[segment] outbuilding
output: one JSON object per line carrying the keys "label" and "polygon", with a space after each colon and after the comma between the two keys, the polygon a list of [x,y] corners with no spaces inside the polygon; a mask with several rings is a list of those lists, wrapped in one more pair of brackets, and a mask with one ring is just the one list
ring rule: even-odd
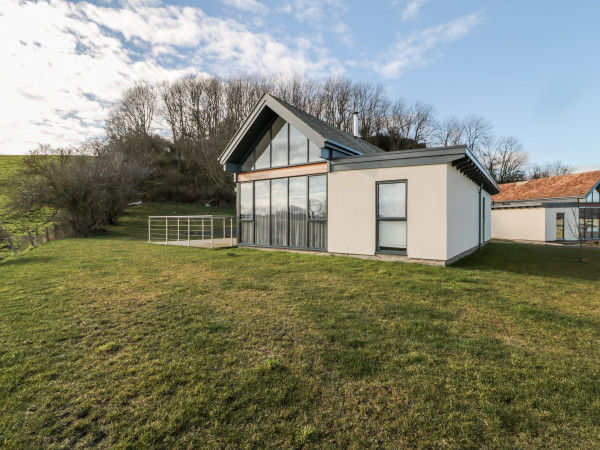
{"label": "outbuilding", "polygon": [[237,191],[238,245],[242,246],[324,252],[352,256],[425,262],[446,265],[483,246],[491,237],[491,196],[499,192],[499,186],[466,146],[445,147],[386,152],[358,138],[355,113],[355,136],[347,133],[267,93],[260,100],[220,157],[224,169],[234,173]]}
{"label": "outbuilding", "polygon": [[499,239],[546,242],[559,242],[581,240],[600,240],[600,170],[566,175],[542,178],[500,185],[500,193],[492,197],[492,238]]}

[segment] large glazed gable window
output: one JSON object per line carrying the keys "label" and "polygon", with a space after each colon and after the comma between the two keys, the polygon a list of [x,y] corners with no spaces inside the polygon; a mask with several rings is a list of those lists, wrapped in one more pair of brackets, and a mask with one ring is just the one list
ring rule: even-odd
{"label": "large glazed gable window", "polygon": [[274,167],[284,166],[288,164],[288,127],[286,122],[282,118],[278,117],[273,124],[271,128],[272,132],[272,148],[271,165]]}
{"label": "large glazed gable window", "polygon": [[406,252],[407,244],[406,200],[406,181],[387,181],[385,182],[378,182],[376,186],[377,190],[376,194],[377,200],[377,252]]}
{"label": "large glazed gable window", "polygon": [[255,146],[253,147],[242,165],[242,171],[248,171],[256,170],[325,161],[321,158],[321,149],[295,128],[279,116],[271,125]]}
{"label": "large glazed gable window", "polygon": [[239,183],[240,200],[238,212],[241,226],[239,234],[240,244],[308,249],[327,250],[327,175],[313,175]]}

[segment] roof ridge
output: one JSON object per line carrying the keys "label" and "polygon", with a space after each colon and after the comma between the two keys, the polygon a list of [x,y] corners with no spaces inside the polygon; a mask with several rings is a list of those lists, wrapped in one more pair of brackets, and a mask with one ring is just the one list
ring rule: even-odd
{"label": "roof ridge", "polygon": [[[360,138],[353,135],[306,111],[281,99],[274,95],[267,93],[267,94],[287,108],[296,111],[291,111],[303,122],[312,129],[324,138],[329,139],[312,126],[301,118],[302,115],[306,115],[313,119],[318,121],[337,132],[342,133],[348,138],[363,145],[370,147],[378,152],[382,152],[386,153],[386,151]],[[348,145],[340,142],[336,142],[339,144]]]}

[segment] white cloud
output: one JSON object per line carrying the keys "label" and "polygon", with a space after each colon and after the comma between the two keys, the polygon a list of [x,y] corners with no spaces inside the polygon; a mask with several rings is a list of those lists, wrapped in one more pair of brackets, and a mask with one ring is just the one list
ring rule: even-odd
{"label": "white cloud", "polygon": [[465,36],[483,20],[480,14],[474,13],[441,25],[428,28],[420,32],[404,37],[399,37],[398,41],[391,45],[372,65],[377,72],[386,78],[396,78],[410,68],[422,66],[429,61],[428,53],[437,46],[457,40]]}
{"label": "white cloud", "polygon": [[200,8],[165,6],[158,0],[122,0],[101,7],[87,2],[73,3],[63,0],[24,2],[17,0],[3,0],[0,6],[0,52],[3,56],[3,69],[0,73],[0,97],[4,101],[0,113],[0,153],[22,153],[44,142],[59,146],[74,144],[102,134],[103,121],[111,102],[135,81],[143,79],[152,83],[188,74],[209,71],[221,75],[243,71],[268,73],[279,72],[298,72],[313,76],[343,72],[343,65],[325,49],[316,47],[311,41],[279,40],[267,33],[253,33],[244,25],[232,20],[209,17]]}
{"label": "white cloud", "polygon": [[426,0],[410,0],[406,5],[403,11],[402,16],[402,21],[413,20],[417,18],[419,11],[423,5],[428,1]]}
{"label": "white cloud", "polygon": [[287,5],[286,12],[293,12],[295,17],[300,23],[308,25],[317,30],[322,31],[331,31],[338,35],[339,40],[348,47],[352,46],[354,41],[350,27],[341,20],[342,15],[346,12],[346,6],[341,0],[294,0],[293,6]]}
{"label": "white cloud", "polygon": [[259,14],[267,12],[267,7],[262,3],[255,0],[221,0],[225,5],[245,11]]}

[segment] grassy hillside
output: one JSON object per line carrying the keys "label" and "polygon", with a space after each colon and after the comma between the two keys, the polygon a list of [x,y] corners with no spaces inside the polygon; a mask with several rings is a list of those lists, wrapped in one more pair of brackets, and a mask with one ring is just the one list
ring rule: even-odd
{"label": "grassy hillside", "polygon": [[82,446],[165,447],[378,447],[594,447],[600,440],[600,385],[598,381],[600,325],[600,250],[586,249],[586,263],[577,263],[577,249],[495,243],[451,268],[244,249],[215,250],[145,244],[146,214],[185,213],[178,207],[164,204],[133,209],[108,236],[55,241],[0,264],[0,443],[10,447]]}
{"label": "grassy hillside", "polygon": [[39,213],[17,214],[10,210],[8,206],[9,198],[9,192],[18,178],[18,171],[19,165],[23,157],[22,155],[0,155],[0,223],[11,232],[15,234],[20,234],[24,233],[28,230],[35,230],[36,227],[46,222],[51,217],[51,211],[46,211]]}

